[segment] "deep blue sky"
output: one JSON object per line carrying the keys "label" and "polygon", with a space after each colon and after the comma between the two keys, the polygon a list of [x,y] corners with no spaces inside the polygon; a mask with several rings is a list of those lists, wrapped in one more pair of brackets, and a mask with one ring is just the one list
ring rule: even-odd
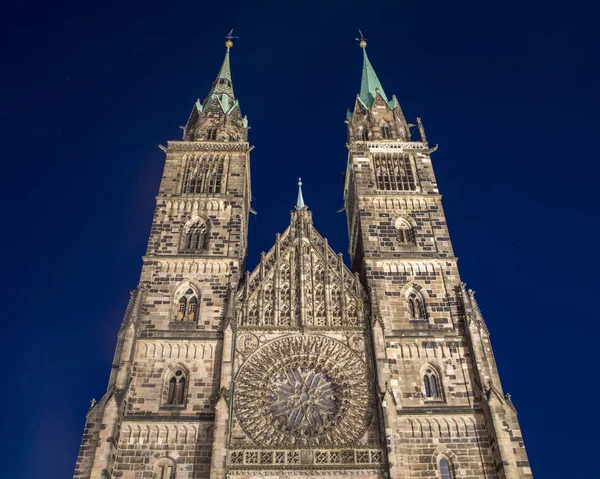
{"label": "deep blue sky", "polygon": [[303,177],[306,202],[313,211],[316,226],[337,251],[347,252],[346,216],[335,213],[342,205],[341,173],[346,161],[344,117],[360,87],[361,52],[354,40],[359,26],[369,39],[369,56],[388,95],[396,94],[409,121],[422,116],[430,142],[441,144],[433,160],[463,280],[476,291],[491,333],[505,391],[513,394],[535,476],[541,478],[587,478],[599,445],[594,404],[600,392],[595,366],[599,317],[595,301],[599,290],[597,245],[600,229],[597,192],[599,107],[597,12],[583,5],[546,2],[321,1],[283,2],[129,2],[125,7],[115,3],[12,1],[1,15],[0,135],[2,140],[3,262],[4,392],[1,396],[3,477],[62,479],[72,474],[89,400],[104,393],[118,330],[130,291],[137,283],[165,155],[156,146],[178,138],[195,99],[206,95],[224,56],[223,36],[234,26],[239,37],[231,53],[235,91],[251,123],[253,205],[259,215],[251,217],[249,268],[287,225],[299,174]]}

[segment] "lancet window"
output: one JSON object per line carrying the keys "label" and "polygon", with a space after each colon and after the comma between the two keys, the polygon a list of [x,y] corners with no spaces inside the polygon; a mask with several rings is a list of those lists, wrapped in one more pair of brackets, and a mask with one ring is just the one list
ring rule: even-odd
{"label": "lancet window", "polygon": [[210,155],[201,157],[193,156],[188,159],[184,175],[182,192],[185,194],[205,194],[220,193],[222,189],[222,185],[224,164],[224,157]]}
{"label": "lancet window", "polygon": [[172,460],[165,458],[161,458],[156,464],[153,475],[153,479],[175,479],[175,465]]}
{"label": "lancet window", "polygon": [[205,222],[199,220],[187,227],[183,243],[183,248],[188,252],[200,252],[205,250],[207,246],[207,226]]}
{"label": "lancet window", "polygon": [[442,479],[455,479],[455,476],[453,468],[451,463],[444,457],[442,457],[439,463],[439,467],[441,478]]}
{"label": "lancet window", "polygon": [[400,154],[390,153],[374,154],[374,164],[377,189],[381,190],[396,191],[412,191],[416,190],[416,183],[409,156]]}
{"label": "lancet window", "polygon": [[387,122],[383,122],[380,126],[381,135],[383,139],[390,139],[392,138],[390,126]]}
{"label": "lancet window", "polygon": [[198,298],[195,292],[189,287],[179,298],[178,303],[176,318],[177,321],[195,322],[198,318]]}
{"label": "lancet window", "polygon": [[410,317],[412,319],[426,319],[426,313],[425,304],[422,297],[418,292],[414,290],[408,293],[407,300]]}
{"label": "lancet window", "polygon": [[365,128],[361,130],[361,137],[362,141],[368,141],[369,139],[369,134],[368,129]]}
{"label": "lancet window", "polygon": [[170,378],[168,382],[167,398],[166,405],[185,405],[186,383],[186,377],[184,372],[180,369],[177,369]]}
{"label": "lancet window", "polygon": [[397,233],[399,242],[403,244],[416,244],[414,230],[411,224],[407,221],[401,218],[396,225]]}
{"label": "lancet window", "polygon": [[209,127],[207,130],[207,140],[210,141],[216,141],[217,131],[216,127]]}
{"label": "lancet window", "polygon": [[423,378],[425,397],[430,398],[436,399],[441,397],[440,383],[436,373],[430,368],[426,368]]}

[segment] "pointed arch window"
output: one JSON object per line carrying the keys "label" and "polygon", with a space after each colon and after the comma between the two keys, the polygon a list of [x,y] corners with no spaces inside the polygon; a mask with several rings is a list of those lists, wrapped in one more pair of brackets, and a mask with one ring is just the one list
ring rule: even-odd
{"label": "pointed arch window", "polygon": [[374,155],[373,162],[377,189],[381,190],[396,191],[412,191],[416,190],[415,178],[410,159],[408,155],[392,153],[382,153]]}
{"label": "pointed arch window", "polygon": [[426,319],[426,311],[424,302],[422,297],[417,291],[412,291],[408,294],[407,299],[410,317],[412,319]]}
{"label": "pointed arch window", "polygon": [[442,457],[439,463],[439,467],[441,479],[455,479],[455,476],[453,468],[451,463],[444,457]]}
{"label": "pointed arch window", "polygon": [[396,227],[397,231],[398,239],[401,244],[412,244],[412,245],[416,244],[415,236],[413,227],[407,220],[402,219],[397,222]]}
{"label": "pointed arch window", "polygon": [[181,369],[177,369],[171,377],[168,382],[167,398],[166,405],[185,405],[186,381],[186,377],[184,373]]}
{"label": "pointed arch window", "polygon": [[439,399],[441,396],[440,383],[436,373],[430,368],[426,368],[423,378],[425,397],[433,399]]}
{"label": "pointed arch window", "polygon": [[390,126],[387,122],[383,122],[380,126],[381,135],[383,139],[390,139],[392,138]]}
{"label": "pointed arch window", "polygon": [[368,129],[364,128],[361,132],[361,137],[362,141],[368,141],[369,139],[369,134]]}
{"label": "pointed arch window", "polygon": [[258,325],[258,309],[256,306],[252,306],[249,312],[248,323],[250,325]]}
{"label": "pointed arch window", "polygon": [[202,221],[198,221],[190,226],[189,226],[185,234],[184,245],[184,249],[188,252],[201,252],[205,250],[207,245],[207,225]]}
{"label": "pointed arch window", "polygon": [[198,298],[195,292],[190,288],[188,288],[183,295],[180,296],[178,301],[176,319],[178,321],[195,322],[198,318]]}
{"label": "pointed arch window", "polygon": [[207,140],[210,141],[215,141],[217,136],[217,131],[216,127],[209,127],[207,130]]}
{"label": "pointed arch window", "polygon": [[176,467],[174,462],[170,459],[166,458],[162,458],[157,461],[152,478],[155,479],[175,479],[175,471]]}
{"label": "pointed arch window", "polygon": [[224,163],[224,157],[217,155],[203,155],[202,157],[192,156],[189,158],[185,169],[182,192],[185,194],[198,194],[203,193],[208,194],[221,192]]}
{"label": "pointed arch window", "polygon": [[264,315],[264,324],[268,326],[270,326],[274,325],[274,315],[272,307],[268,306],[265,310]]}

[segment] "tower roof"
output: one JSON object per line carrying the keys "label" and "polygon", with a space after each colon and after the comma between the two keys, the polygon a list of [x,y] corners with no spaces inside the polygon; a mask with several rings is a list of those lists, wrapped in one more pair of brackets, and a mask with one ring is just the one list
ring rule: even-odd
{"label": "tower roof", "polygon": [[367,108],[370,108],[374,103],[377,93],[379,93],[387,103],[388,101],[385,92],[371,64],[366,51],[366,41],[361,41],[361,47],[363,51],[363,65],[361,87],[359,96],[361,100]]}
{"label": "tower roof", "polygon": [[223,62],[216,79],[213,83],[211,90],[209,94],[209,98],[218,95],[227,94],[233,101],[234,97],[230,65],[230,46],[228,45]]}

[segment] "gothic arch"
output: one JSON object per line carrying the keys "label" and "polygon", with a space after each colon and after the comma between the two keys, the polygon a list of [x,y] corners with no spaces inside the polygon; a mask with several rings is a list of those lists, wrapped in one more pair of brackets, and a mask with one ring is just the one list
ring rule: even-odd
{"label": "gothic arch", "polygon": [[153,479],[174,479],[176,472],[176,461],[168,456],[162,456],[157,459],[153,467]]}
{"label": "gothic arch", "polygon": [[441,371],[438,367],[429,362],[427,362],[421,366],[419,375],[424,399],[444,400],[445,397]]}
{"label": "gothic arch", "polygon": [[210,243],[209,239],[210,235],[211,225],[210,219],[203,215],[194,214],[189,216],[182,223],[180,228],[181,234],[180,233],[179,250],[182,251],[208,251]]}
{"label": "gothic arch", "polygon": [[169,365],[164,369],[161,382],[162,388],[160,399],[160,407],[166,407],[175,406],[184,407],[187,403],[187,397],[189,392],[190,378],[190,373],[188,368],[180,362]]}
{"label": "gothic arch", "polygon": [[200,316],[200,309],[201,301],[200,288],[193,282],[189,280],[185,280],[185,281],[175,286],[171,297],[172,311],[170,321],[197,322]]}

